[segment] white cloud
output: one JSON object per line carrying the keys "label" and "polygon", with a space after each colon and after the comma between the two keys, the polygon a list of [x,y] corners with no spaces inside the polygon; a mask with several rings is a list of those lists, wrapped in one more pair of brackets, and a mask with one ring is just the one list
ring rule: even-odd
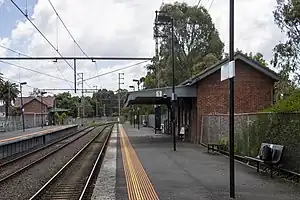
{"label": "white cloud", "polygon": [[[154,11],[159,9],[162,0],[121,0],[99,1],[95,0],[77,1],[67,0],[63,1],[57,0],[51,1],[77,41],[89,56],[129,56],[152,57],[154,53],[153,29]],[[262,52],[269,61],[271,57],[273,47],[283,36],[273,22],[272,10],[277,2],[271,0],[240,0],[235,3],[235,47],[247,52]],[[72,40],[60,22],[58,29],[59,36],[57,39],[57,18],[48,2],[39,0],[35,6],[31,17],[33,21],[56,48],[58,40],[59,51],[66,56],[84,56],[76,46],[75,48]],[[57,54],[28,21],[19,21],[16,26],[11,32],[12,47],[31,55],[38,56],[53,56]],[[19,76],[33,86],[41,88],[70,88],[69,83],[12,67],[6,67],[2,70],[6,75],[18,80]],[[226,43],[225,51],[228,52],[229,0],[214,1],[209,11],[222,39]],[[21,64],[35,70],[41,71],[58,77],[62,77],[52,61],[21,61]],[[88,81],[89,85],[116,90],[118,86],[117,72],[104,76]],[[99,73],[100,74],[134,63],[129,61],[97,61]],[[145,75],[146,71],[142,66],[137,66],[120,72],[126,73],[123,87],[127,88],[132,84],[132,79]],[[95,64],[90,61],[78,61],[77,66],[78,72],[84,72],[85,79],[97,75]],[[73,81],[73,73],[70,67],[62,61],[58,61],[57,65],[68,80]],[[208,8],[213,0],[202,1],[204,6]],[[184,2],[195,5],[199,0],[188,0]],[[0,47],[0,56],[4,53]],[[165,2],[175,2],[170,0]],[[32,89],[28,88],[26,92]]]}

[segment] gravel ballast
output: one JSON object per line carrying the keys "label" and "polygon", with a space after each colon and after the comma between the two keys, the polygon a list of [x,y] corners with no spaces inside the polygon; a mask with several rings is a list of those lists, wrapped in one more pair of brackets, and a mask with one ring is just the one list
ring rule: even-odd
{"label": "gravel ballast", "polygon": [[86,135],[77,140],[55,153],[39,163],[17,175],[11,179],[0,183],[0,192],[1,194],[0,199],[10,200],[17,200],[28,199],[44,185],[63,165],[67,162],[87,143],[101,131],[104,127],[95,128],[95,129]]}
{"label": "gravel ballast", "polygon": [[76,134],[60,141],[50,146],[45,147],[45,148],[31,154],[27,156],[21,158],[13,162],[11,162],[3,166],[0,166],[0,180],[8,175],[13,173],[14,172],[39,159],[53,151],[58,149],[62,146],[71,141],[85,134],[89,129],[84,131],[83,131]]}

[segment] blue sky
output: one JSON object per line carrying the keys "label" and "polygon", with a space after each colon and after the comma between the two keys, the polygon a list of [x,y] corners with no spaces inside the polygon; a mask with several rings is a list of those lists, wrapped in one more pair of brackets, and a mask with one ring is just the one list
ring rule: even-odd
{"label": "blue sky", "polygon": [[[17,21],[22,20],[26,19],[25,18],[17,8],[8,0],[4,0],[4,2],[0,8],[0,37],[2,38],[9,37],[12,29],[15,28]],[[33,12],[34,5],[37,3],[37,0],[27,0],[27,10],[29,17]],[[26,0],[15,0],[15,2],[25,13],[26,5]]]}
{"label": "blue sky", "polygon": [[[154,11],[160,7],[162,0],[128,0],[124,1],[108,0],[50,0],[80,45],[89,56],[131,56],[146,57],[154,55],[153,29]],[[247,52],[261,52],[268,61],[272,58],[272,48],[284,37],[274,22],[272,12],[276,5],[276,0],[238,0],[235,5],[236,10],[235,29],[235,47]],[[0,40],[8,37],[11,43],[11,48],[29,55],[40,56],[46,56],[55,55],[55,52],[40,34],[36,31],[30,23],[20,23],[17,28],[18,21],[26,21],[26,19],[14,5],[9,0],[5,0],[5,4],[0,7]],[[54,45],[58,42],[60,52],[64,55],[74,55],[81,56],[79,49],[74,54],[74,46],[72,40],[62,25],[56,26],[56,16],[47,0],[27,0],[28,16],[36,16],[33,21]],[[208,8],[212,18],[220,34],[221,39],[225,44],[225,51],[228,52],[228,7],[229,0],[202,0],[201,6]],[[66,82],[60,81],[25,70],[10,66],[5,66],[0,64],[0,70],[9,78],[17,79],[20,72],[22,78],[35,87],[46,88],[52,87],[63,88],[70,87]],[[59,77],[62,76],[53,63],[41,62],[31,62],[22,61],[19,65]],[[97,79],[89,80],[89,85],[98,85],[98,88],[103,87],[116,90],[117,86],[117,72]],[[132,84],[132,78],[144,76],[146,72],[142,65],[122,71],[126,73],[125,88]],[[104,73],[132,64],[128,62],[108,62],[98,61],[99,74]],[[94,76],[98,73],[93,63],[89,62],[78,63],[78,70],[85,73],[86,78]],[[65,63],[59,62],[59,67],[69,81],[73,79],[72,71]],[[26,0],[15,0],[16,4],[25,11]],[[177,0],[186,2],[191,5],[195,5],[199,0]],[[57,28],[59,32],[59,37],[57,42],[56,32]],[[176,0],[164,0],[165,4]],[[9,53],[10,56],[19,56],[14,53]],[[10,38],[13,30],[15,38]]]}

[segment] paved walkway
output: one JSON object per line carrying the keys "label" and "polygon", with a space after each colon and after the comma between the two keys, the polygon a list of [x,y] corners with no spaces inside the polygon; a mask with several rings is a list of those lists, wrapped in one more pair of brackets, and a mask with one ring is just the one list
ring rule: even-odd
{"label": "paved walkway", "polygon": [[[225,200],[229,199],[229,160],[225,156],[208,154],[206,149],[201,147],[197,147],[193,144],[178,143],[178,147],[176,152],[173,151],[172,144],[172,137],[165,135],[154,135],[153,129],[143,128],[139,130],[132,128],[130,124],[125,124],[123,127],[136,154],[150,180],[159,199],[198,200]],[[236,162],[236,199],[249,200],[300,200],[300,186],[277,178],[271,180],[266,173],[257,173],[255,169]],[[124,162],[120,161],[120,156],[124,157],[124,153],[118,149],[117,168],[116,199],[138,199],[132,197],[128,198],[128,181],[124,173]],[[137,180],[141,172],[137,172]],[[138,165],[134,159],[133,165]],[[127,183],[127,193],[125,187]],[[134,186],[138,189],[140,187]],[[144,199],[150,199],[145,197]]]}
{"label": "paved walkway", "polygon": [[35,136],[36,135],[41,134],[45,134],[51,132],[52,132],[63,129],[74,125],[68,125],[66,126],[46,126],[42,128],[40,127],[26,129],[24,133],[23,130],[19,130],[10,132],[0,132],[0,144],[22,139]]}

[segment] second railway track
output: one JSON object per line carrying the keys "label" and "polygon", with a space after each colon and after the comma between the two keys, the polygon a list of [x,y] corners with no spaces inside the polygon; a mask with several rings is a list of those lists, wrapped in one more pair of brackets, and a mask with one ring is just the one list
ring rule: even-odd
{"label": "second railway track", "polygon": [[0,199],[10,200],[9,199],[15,200],[16,199],[20,200],[24,199],[28,199],[37,191],[71,158],[85,145],[100,132],[105,127],[109,125],[107,124],[100,127],[95,128],[89,133],[82,136],[78,139],[73,140],[72,142],[63,140],[61,143],[69,144],[55,152],[50,154],[44,158],[38,159],[40,161],[35,161],[27,166],[23,166],[12,174],[8,173],[7,177],[4,174],[0,183]]}
{"label": "second railway track", "polygon": [[48,156],[63,148],[72,142],[78,139],[88,133],[94,129],[94,127],[90,127],[74,134],[68,136],[58,141],[52,143],[46,146],[29,153],[16,158],[5,163],[0,164],[0,183],[5,180],[27,168],[36,163],[43,160],[44,159]]}
{"label": "second railway track", "polygon": [[110,135],[112,131],[113,125],[108,127],[107,127],[97,135],[87,144],[65,165],[34,195],[29,200],[43,199],[41,200],[52,199],[83,199],[87,197],[87,195],[90,183],[94,174],[95,169],[98,165],[101,157],[105,152],[105,148],[109,140]]}

